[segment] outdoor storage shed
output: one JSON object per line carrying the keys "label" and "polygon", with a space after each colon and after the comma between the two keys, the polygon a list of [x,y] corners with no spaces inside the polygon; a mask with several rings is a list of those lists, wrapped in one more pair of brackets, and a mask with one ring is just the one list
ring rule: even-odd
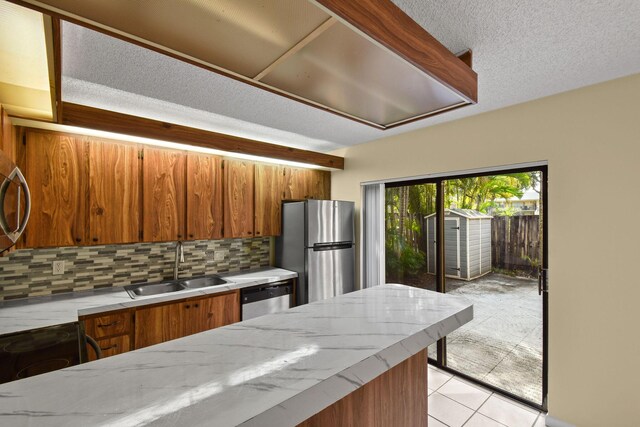
{"label": "outdoor storage shed", "polygon": [[[491,259],[491,223],[492,217],[477,211],[469,209],[445,209],[444,229],[445,271],[446,277],[467,280],[474,279],[490,272],[492,264]],[[436,274],[436,214],[426,216],[427,266],[427,271],[432,274]]]}

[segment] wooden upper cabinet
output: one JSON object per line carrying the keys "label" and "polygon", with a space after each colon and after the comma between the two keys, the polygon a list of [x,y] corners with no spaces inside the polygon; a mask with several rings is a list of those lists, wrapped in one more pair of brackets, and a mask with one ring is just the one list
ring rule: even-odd
{"label": "wooden upper cabinet", "polygon": [[280,166],[272,165],[256,164],[255,167],[255,231],[255,236],[274,236],[281,234],[281,203],[283,198],[284,168]]}
{"label": "wooden upper cabinet", "polygon": [[306,170],[306,192],[307,198],[314,199],[325,200],[330,199],[330,172],[319,170]]}
{"label": "wooden upper cabinet", "polygon": [[247,161],[224,159],[224,186],[225,190],[224,199],[224,238],[252,237],[254,233],[254,164]]}
{"label": "wooden upper cabinet", "polygon": [[330,172],[326,171],[309,169],[296,168],[286,167],[284,173],[284,179],[283,200],[330,199]]}
{"label": "wooden upper cabinet", "polygon": [[137,146],[107,141],[92,140],[89,144],[89,231],[91,244],[105,244],[137,242],[140,237],[139,159]]}
{"label": "wooden upper cabinet", "polygon": [[307,199],[307,186],[306,182],[307,178],[307,170],[298,168],[286,167],[284,171],[283,200],[300,200]]}
{"label": "wooden upper cabinet", "polygon": [[32,205],[31,214],[26,231],[26,247],[70,246],[87,244],[86,210],[87,204],[87,148],[85,138],[49,132],[29,131],[26,134],[26,179],[30,187]]}
{"label": "wooden upper cabinet", "polygon": [[186,227],[188,239],[222,239],[223,214],[222,203],[222,161],[220,157],[189,152],[187,156],[187,206]]}
{"label": "wooden upper cabinet", "polygon": [[181,151],[151,148],[145,146],[143,158],[143,233],[144,241],[150,242],[179,240],[185,238],[185,174],[186,154]]}

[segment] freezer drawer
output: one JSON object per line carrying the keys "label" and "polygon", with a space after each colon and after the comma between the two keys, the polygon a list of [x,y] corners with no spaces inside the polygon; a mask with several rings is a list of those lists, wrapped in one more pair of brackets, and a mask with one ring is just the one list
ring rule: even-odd
{"label": "freezer drawer", "polygon": [[314,248],[307,249],[307,280],[308,302],[312,302],[329,298],[353,291],[355,280],[355,249],[352,245],[338,249]]}
{"label": "freezer drawer", "polygon": [[246,320],[257,317],[286,310],[291,307],[291,301],[293,290],[293,286],[289,281],[281,284],[274,284],[242,290],[242,320]]}
{"label": "freezer drawer", "polygon": [[306,216],[307,220],[307,237],[306,246],[311,247],[318,243],[354,242],[354,202],[326,200],[308,200]]}

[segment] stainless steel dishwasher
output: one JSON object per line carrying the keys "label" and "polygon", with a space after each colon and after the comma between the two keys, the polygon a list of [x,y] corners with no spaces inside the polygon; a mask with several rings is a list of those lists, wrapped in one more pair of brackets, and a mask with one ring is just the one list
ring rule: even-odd
{"label": "stainless steel dishwasher", "polygon": [[293,290],[293,285],[291,281],[282,281],[258,286],[241,290],[242,311],[242,320],[246,320],[268,314],[279,312],[287,309],[292,306]]}

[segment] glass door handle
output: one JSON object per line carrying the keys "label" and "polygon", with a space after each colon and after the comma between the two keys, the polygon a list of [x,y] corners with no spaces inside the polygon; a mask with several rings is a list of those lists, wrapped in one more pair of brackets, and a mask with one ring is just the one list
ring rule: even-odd
{"label": "glass door handle", "polygon": [[538,295],[542,295],[543,292],[547,292],[548,291],[547,284],[547,269],[541,269],[541,270],[538,276]]}

